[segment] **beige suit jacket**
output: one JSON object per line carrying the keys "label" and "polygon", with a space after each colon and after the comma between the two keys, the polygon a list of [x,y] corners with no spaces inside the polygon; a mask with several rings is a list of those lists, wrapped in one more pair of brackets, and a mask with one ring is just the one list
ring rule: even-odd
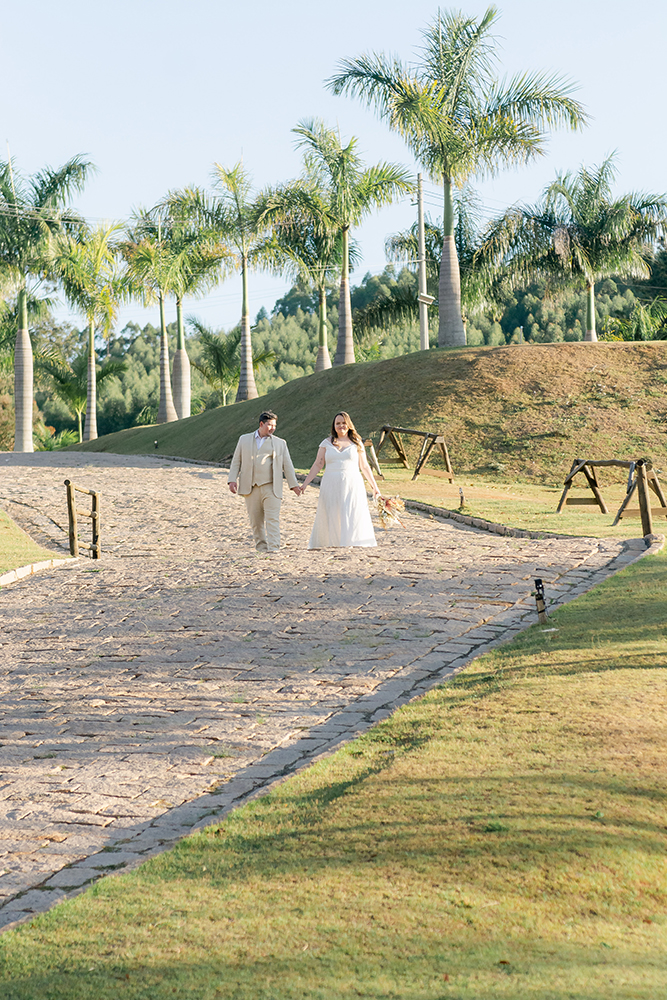
{"label": "beige suit jacket", "polygon": [[[227,482],[236,482],[238,486],[238,493],[242,495],[249,495],[252,490],[252,461],[254,432],[240,436],[233,457]],[[273,492],[276,497],[282,498],[283,492],[283,474],[291,490],[299,485],[286,442],[273,434],[270,439],[273,448]],[[271,445],[264,442],[263,449]]]}

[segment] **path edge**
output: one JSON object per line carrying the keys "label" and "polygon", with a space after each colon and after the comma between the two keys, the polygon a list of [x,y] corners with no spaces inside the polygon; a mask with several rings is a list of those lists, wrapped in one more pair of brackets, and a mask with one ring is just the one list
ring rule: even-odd
{"label": "path edge", "polygon": [[0,576],[0,588],[17,582],[36,573],[49,569],[58,568],[63,565],[73,563],[79,561],[74,557],[66,557],[62,558],[56,558],[29,564],[10,571]]}

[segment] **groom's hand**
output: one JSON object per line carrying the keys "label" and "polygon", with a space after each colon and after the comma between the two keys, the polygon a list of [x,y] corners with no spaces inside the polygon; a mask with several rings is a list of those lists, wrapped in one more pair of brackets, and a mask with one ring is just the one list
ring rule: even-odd
{"label": "groom's hand", "polygon": [[294,492],[297,497],[301,496],[303,491],[302,487],[298,486],[291,488],[292,492]]}
{"label": "groom's hand", "polygon": [[232,494],[236,494],[237,492],[237,483],[235,482],[229,482],[228,485],[229,489]]}

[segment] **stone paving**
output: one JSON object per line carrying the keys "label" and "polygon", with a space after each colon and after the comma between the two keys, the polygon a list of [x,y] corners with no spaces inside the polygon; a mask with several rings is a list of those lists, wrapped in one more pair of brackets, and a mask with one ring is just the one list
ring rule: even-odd
{"label": "stone paving", "polygon": [[67,518],[64,479],[101,492],[102,559],[70,561],[2,589],[0,647],[0,928],[44,910],[104,874],[128,868],[358,733],[403,703],[452,676],[474,656],[535,621],[533,578],[542,576],[551,605],[572,598],[644,553],[644,543],[617,540],[501,537],[424,514],[405,514],[405,529],[377,530],[378,549],[307,551],[305,547],[315,511],[317,490],[298,499],[289,493],[283,505],[283,550],[273,556],[254,554],[242,499],[230,496],[222,469],[155,458],[88,454],[40,453],[33,455],[0,454],[0,505],[44,547],[67,555]]}

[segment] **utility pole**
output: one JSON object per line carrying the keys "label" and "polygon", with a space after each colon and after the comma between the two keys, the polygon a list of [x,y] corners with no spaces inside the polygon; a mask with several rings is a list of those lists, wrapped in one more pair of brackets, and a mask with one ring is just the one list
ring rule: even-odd
{"label": "utility pole", "polygon": [[426,259],[423,197],[422,173],[418,173],[418,180],[418,282],[419,292],[418,296],[420,325],[420,350],[429,350],[429,345],[428,306],[434,301],[433,297],[427,294]]}

